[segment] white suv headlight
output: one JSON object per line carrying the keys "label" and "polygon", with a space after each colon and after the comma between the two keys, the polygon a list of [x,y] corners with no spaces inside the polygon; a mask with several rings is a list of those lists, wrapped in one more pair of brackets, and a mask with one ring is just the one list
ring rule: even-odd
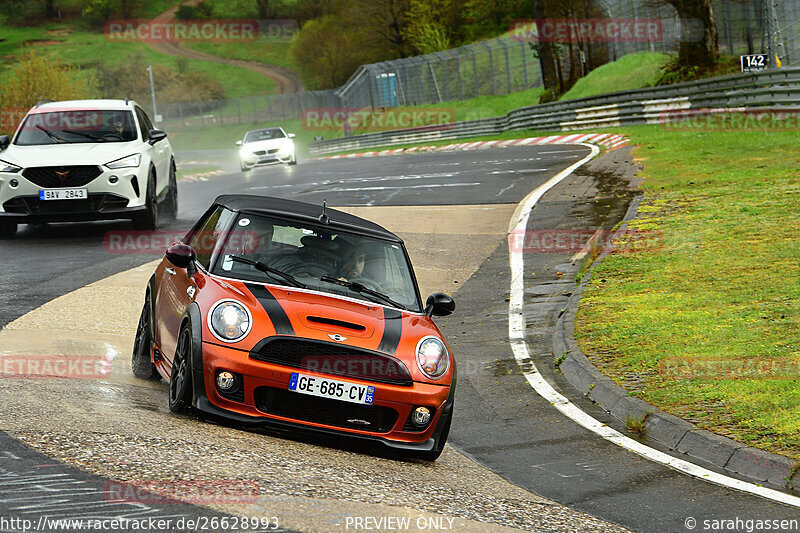
{"label": "white suv headlight", "polygon": [[428,336],[419,341],[416,348],[416,358],[419,369],[428,377],[432,379],[440,379],[447,371],[449,367],[449,355],[446,347],[442,341],[436,337]]}
{"label": "white suv headlight", "polygon": [[208,322],[211,330],[217,338],[225,342],[237,342],[245,337],[249,332],[252,326],[252,319],[249,310],[244,306],[238,302],[233,300],[224,300],[217,303],[209,314]]}
{"label": "white suv headlight", "polygon": [[5,161],[0,160],[0,172],[15,173],[21,170],[21,167]]}
{"label": "white suv headlight", "polygon": [[112,169],[129,168],[133,168],[138,167],[141,161],[141,154],[137,153],[113,161],[105,164],[106,167]]}

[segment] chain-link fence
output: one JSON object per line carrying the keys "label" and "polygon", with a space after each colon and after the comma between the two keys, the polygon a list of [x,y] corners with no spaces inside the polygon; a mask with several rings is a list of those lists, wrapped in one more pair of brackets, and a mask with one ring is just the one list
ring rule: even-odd
{"label": "chain-link fence", "polygon": [[[529,39],[522,39],[513,33],[508,36],[440,52],[361,66],[343,86],[333,90],[259,96],[211,102],[166,104],[158,107],[169,129],[216,124],[254,123],[301,118],[307,109],[377,109],[463,100],[485,95],[501,95],[543,85],[540,62]],[[733,56],[755,53],[767,53],[787,66],[800,55],[800,0],[714,0],[713,7],[719,38],[720,51]],[[682,20],[673,6],[664,0],[596,0],[596,8],[611,21],[655,21],[660,27],[657,39],[607,39],[601,42],[575,43],[580,53],[570,45],[558,44],[562,71],[579,60],[582,74],[599,64],[618,59],[628,54],[644,51],[673,53],[678,51],[682,40],[703,38],[703,26],[696,21]]]}

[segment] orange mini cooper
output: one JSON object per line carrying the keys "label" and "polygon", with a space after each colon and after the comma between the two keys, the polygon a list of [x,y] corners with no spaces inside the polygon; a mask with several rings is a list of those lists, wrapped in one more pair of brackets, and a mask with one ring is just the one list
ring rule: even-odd
{"label": "orange mini cooper", "polygon": [[342,435],[378,442],[405,455],[433,461],[441,454],[447,438],[453,411],[456,371],[454,356],[431,317],[451,314],[456,306],[447,294],[431,294],[423,308],[415,277],[402,239],[377,224],[346,213],[296,201],[251,195],[221,195],[183,240],[171,246],[149,282],[133,349],[132,368],[136,377],[168,380],[170,409],[175,412],[190,409],[245,424],[263,424]]}

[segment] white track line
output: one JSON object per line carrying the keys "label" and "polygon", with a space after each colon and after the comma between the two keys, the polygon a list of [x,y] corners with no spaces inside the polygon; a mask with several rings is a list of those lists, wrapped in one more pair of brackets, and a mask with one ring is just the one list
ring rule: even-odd
{"label": "white track line", "polygon": [[[587,414],[554,389],[541,375],[532,362],[525,341],[525,333],[526,325],[523,313],[524,275],[524,263],[522,248],[510,246],[509,251],[511,278],[509,308],[509,338],[512,350],[519,366],[528,365],[533,369],[523,373],[529,383],[538,394],[563,414],[575,422],[610,442],[654,462],[662,464],[696,478],[793,506],[800,507],[800,498],[792,495],[720,474],[654,449],[628,437],[609,427]],[[570,166],[534,190],[520,202],[509,224],[509,234],[525,233],[532,209],[545,193],[599,153],[597,146],[582,144],[592,150],[591,154]]]}

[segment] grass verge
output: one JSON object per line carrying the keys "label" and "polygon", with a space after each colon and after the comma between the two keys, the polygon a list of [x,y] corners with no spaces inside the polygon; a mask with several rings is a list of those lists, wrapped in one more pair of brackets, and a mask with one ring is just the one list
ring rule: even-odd
{"label": "grass verge", "polygon": [[672,57],[668,54],[647,52],[640,52],[624,56],[618,60],[598,67],[579,80],[568,92],[561,96],[560,100],[583,98],[600,94],[649,87],[655,85]]}
{"label": "grass verge", "polygon": [[576,336],[585,353],[604,372],[635,395],[675,415],[749,445],[800,459],[800,268],[800,217],[796,216],[800,189],[800,155],[795,148],[797,132],[753,130],[669,131],[657,126],[629,127],[625,131],[638,146],[635,156],[644,162],[644,200],[631,227],[660,236],[657,245],[612,254],[598,266],[584,294],[576,321]]}

